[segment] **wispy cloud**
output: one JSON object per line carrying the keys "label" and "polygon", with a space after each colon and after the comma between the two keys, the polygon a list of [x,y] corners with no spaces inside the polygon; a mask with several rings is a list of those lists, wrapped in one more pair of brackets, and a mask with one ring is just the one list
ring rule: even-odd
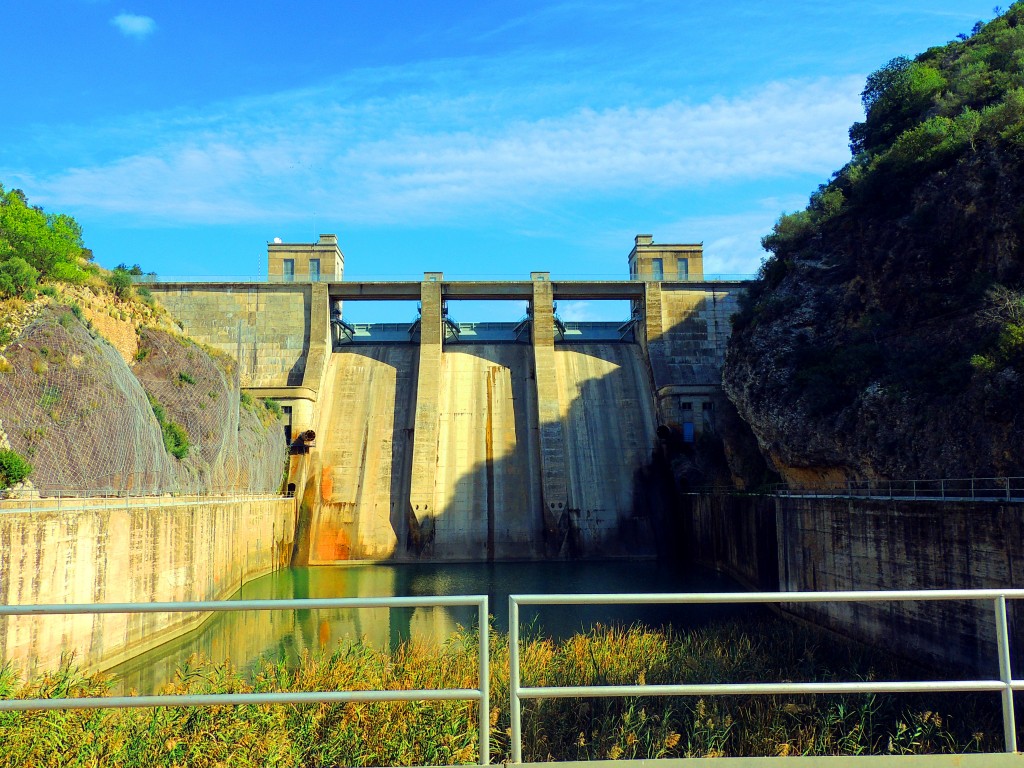
{"label": "wispy cloud", "polygon": [[[199,116],[154,115],[134,118],[130,126],[100,129],[82,140],[95,151],[105,135],[109,145],[99,160],[31,178],[34,195],[47,204],[171,224],[253,222],[271,217],[280,222],[305,217],[313,208],[347,224],[455,222],[487,213],[542,209],[568,201],[582,201],[812,173],[824,176],[847,160],[846,128],[860,116],[861,77],[772,82],[740,96],[695,103],[676,100],[643,106],[573,107],[536,117],[516,108],[524,95],[501,94],[508,103],[442,89],[399,89],[388,97],[354,96],[349,89],[333,85],[212,106]],[[25,169],[3,169],[8,178],[26,179]]]}
{"label": "wispy cloud", "polygon": [[156,23],[153,18],[146,16],[127,13],[121,13],[111,19],[111,24],[117,28],[124,36],[135,38],[141,40],[146,38],[156,30]]}

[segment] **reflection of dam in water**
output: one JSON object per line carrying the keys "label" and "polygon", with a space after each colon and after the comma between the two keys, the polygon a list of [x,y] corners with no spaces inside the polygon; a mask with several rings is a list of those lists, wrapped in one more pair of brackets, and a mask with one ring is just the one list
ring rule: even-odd
{"label": "reflection of dam in water", "polygon": [[[563,562],[407,564],[295,568],[270,574],[245,585],[232,599],[275,599],[345,597],[371,597],[488,594],[494,630],[507,631],[507,600],[509,593],[720,591],[735,590],[735,584],[710,572],[678,569],[653,561],[636,562],[614,561]],[[349,609],[294,611],[244,611],[213,614],[199,629],[112,668],[115,692],[156,693],[194,653],[219,664],[227,660],[245,670],[260,657],[294,665],[304,652],[317,653],[360,638],[373,647],[393,649],[406,641],[442,643],[459,627],[476,627],[476,609],[472,607],[404,609]],[[598,622],[686,628],[737,614],[730,606],[559,606],[522,610],[522,623],[555,638],[567,637]]]}

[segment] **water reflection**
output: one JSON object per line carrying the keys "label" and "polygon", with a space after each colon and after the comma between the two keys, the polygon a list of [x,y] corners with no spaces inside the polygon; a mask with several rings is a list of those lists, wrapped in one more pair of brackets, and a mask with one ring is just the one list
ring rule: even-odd
{"label": "water reflection", "polygon": [[[707,571],[678,569],[656,561],[569,562],[465,564],[408,564],[294,568],[275,573],[246,584],[232,599],[267,599],[459,595],[488,594],[495,628],[507,632],[507,606],[509,593],[710,592],[738,590],[734,582]],[[476,607],[438,607],[407,609],[324,609],[289,611],[249,611],[213,614],[199,629],[113,668],[116,692],[155,693],[193,653],[221,663],[226,660],[247,670],[262,656],[294,665],[303,653],[329,649],[357,637],[374,646],[393,648],[410,639],[438,642],[450,636],[458,626],[476,626]],[[752,607],[706,606],[606,606],[553,606],[521,609],[521,622],[532,630],[560,639],[599,623],[643,623],[653,627],[670,626],[682,629],[737,615],[740,610],[749,617]]]}

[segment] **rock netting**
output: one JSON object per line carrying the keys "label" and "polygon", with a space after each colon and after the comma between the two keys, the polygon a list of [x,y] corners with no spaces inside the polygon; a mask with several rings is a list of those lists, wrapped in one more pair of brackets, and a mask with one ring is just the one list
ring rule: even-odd
{"label": "rock netting", "polygon": [[[162,331],[141,330],[140,351],[134,372],[111,345],[94,333],[69,309],[55,304],[42,311],[4,351],[8,370],[0,373],[0,424],[12,448],[33,463],[32,484],[41,494],[68,493],[174,493],[269,492],[278,490],[286,454],[283,432],[276,420],[270,420],[261,403],[242,408],[231,361],[216,359],[195,344]],[[168,454],[150,398],[161,404],[167,419],[182,426],[188,436],[189,452],[182,460]]]}

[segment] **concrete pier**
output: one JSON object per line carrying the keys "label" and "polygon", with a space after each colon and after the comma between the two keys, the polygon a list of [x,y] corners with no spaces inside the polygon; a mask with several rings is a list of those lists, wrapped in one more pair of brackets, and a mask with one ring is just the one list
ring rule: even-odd
{"label": "concrete pier", "polygon": [[568,498],[566,476],[566,451],[564,427],[561,417],[555,361],[554,343],[555,325],[552,290],[549,273],[531,272],[533,283],[531,339],[533,347],[537,406],[537,429],[540,451],[540,466],[543,513],[546,539],[556,552],[560,549],[567,530],[565,518],[568,514]]}
{"label": "concrete pier", "polygon": [[419,360],[416,395],[416,411],[412,461],[412,474],[410,494],[410,509],[413,539],[417,550],[421,550],[428,545],[433,535],[433,519],[437,513],[434,501],[437,464],[437,445],[443,337],[444,333],[441,295],[442,273],[426,273],[421,288]]}

